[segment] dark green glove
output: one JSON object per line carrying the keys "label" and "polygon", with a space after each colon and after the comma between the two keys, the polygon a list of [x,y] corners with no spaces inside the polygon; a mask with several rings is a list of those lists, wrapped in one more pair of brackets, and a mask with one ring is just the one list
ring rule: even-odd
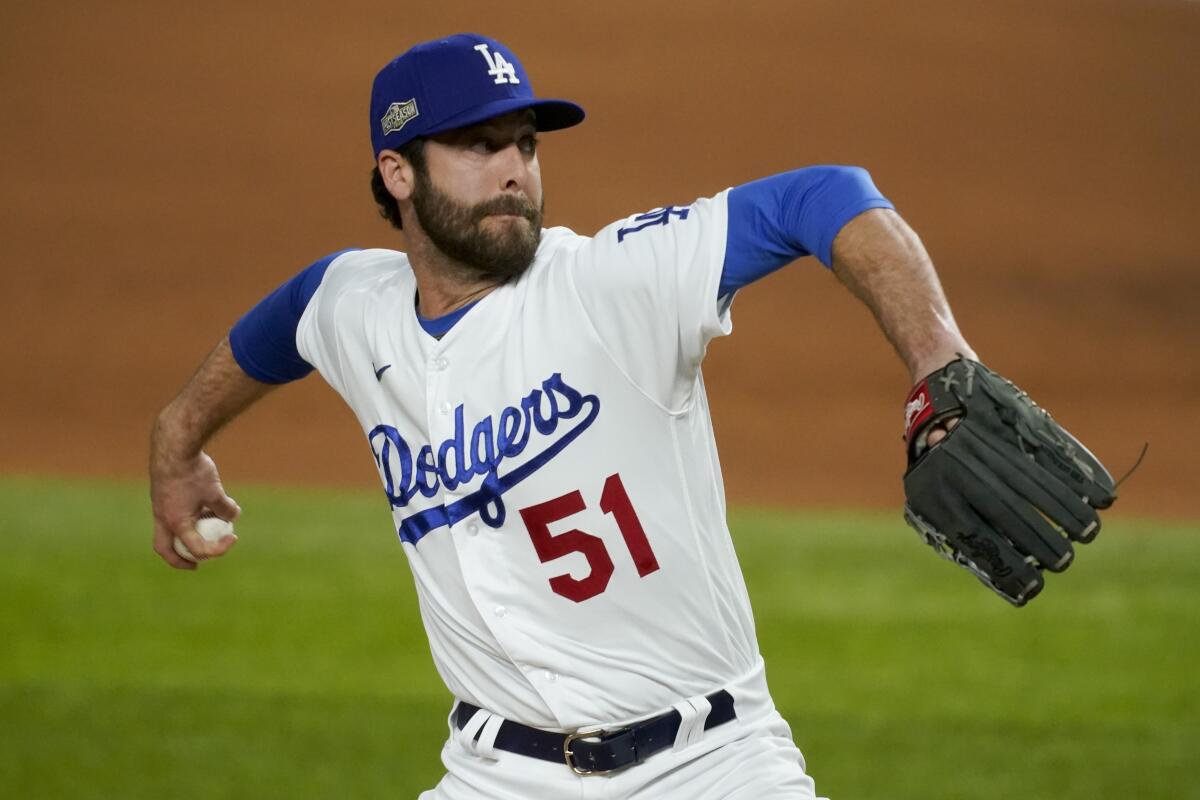
{"label": "dark green glove", "polygon": [[[981,581],[1017,607],[1025,604],[1043,588],[1043,570],[1061,572],[1071,563],[1074,553],[1071,542],[1090,543],[1100,530],[1098,509],[1108,508],[1116,498],[1114,482],[1107,470],[1084,446],[1016,386],[976,361],[960,358],[921,380],[910,395],[905,409],[909,467],[904,477],[906,521],[941,555],[973,572]],[[959,422],[942,441],[931,447],[924,444],[931,425],[957,417]]]}

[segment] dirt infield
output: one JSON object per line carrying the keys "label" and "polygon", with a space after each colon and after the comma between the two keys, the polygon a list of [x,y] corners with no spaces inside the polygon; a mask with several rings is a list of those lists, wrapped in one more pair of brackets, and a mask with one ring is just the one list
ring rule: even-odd
{"label": "dirt infield", "polygon": [[[313,259],[346,246],[403,246],[375,214],[368,188],[367,94],[375,69],[413,41],[459,30],[487,31],[520,52],[541,94],[574,98],[590,111],[583,127],[542,140],[549,222],[589,232],[624,214],[694,198],[769,173],[812,163],[856,163],[868,167],[933,253],[963,329],[986,361],[1024,386],[1118,470],[1149,440],[1152,452],[1121,501],[1124,512],[1200,515],[1193,456],[1200,448],[1200,281],[1196,222],[1200,205],[1200,4],[1188,2],[802,2],[651,4],[497,4],[421,6],[418,14],[350,0],[318,13],[296,4],[8,4],[0,12],[0,140],[4,161],[0,311],[5,321],[0,471],[140,476],[149,421],[228,326],[266,291]],[[734,305],[735,335],[712,346],[705,373],[731,498],[738,501],[896,507],[899,493],[901,405],[909,382],[867,314],[810,258],[743,292]],[[365,441],[337,397],[315,377],[267,399],[213,447],[228,481],[376,483]]]}

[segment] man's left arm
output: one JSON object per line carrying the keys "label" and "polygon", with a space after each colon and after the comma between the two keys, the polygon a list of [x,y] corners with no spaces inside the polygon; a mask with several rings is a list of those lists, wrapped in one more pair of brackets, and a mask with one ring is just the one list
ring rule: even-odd
{"label": "man's left arm", "polygon": [[918,237],[895,211],[892,203],[876,188],[868,172],[857,166],[823,165],[799,169],[751,182],[730,190],[728,234],[719,296],[726,296],[802,256],[812,255],[832,270],[847,287],[868,306],[911,373],[914,383],[960,354],[975,356],[958,330],[932,264]]}
{"label": "man's left arm", "polygon": [[977,357],[959,330],[930,259],[918,236],[893,209],[867,210],[850,221],[834,237],[832,252],[832,269],[843,284],[871,310],[881,328],[907,367],[914,384],[960,355],[973,359]]}
{"label": "man's left arm", "polygon": [[814,254],[868,307],[909,370],[914,386],[905,408],[908,467],[904,477],[906,520],[938,553],[965,568],[1015,606],[1024,605],[1044,588],[1043,571],[1061,572],[1074,560],[1074,543],[1092,542],[1101,527],[1097,511],[1109,507],[1116,497],[1114,480],[1099,460],[1013,384],[980,363],[957,327],[931,261],[918,237],[877,190],[864,170],[850,167],[821,167],[799,170],[735,188],[729,192],[729,226],[718,303],[743,286],[801,256]]}

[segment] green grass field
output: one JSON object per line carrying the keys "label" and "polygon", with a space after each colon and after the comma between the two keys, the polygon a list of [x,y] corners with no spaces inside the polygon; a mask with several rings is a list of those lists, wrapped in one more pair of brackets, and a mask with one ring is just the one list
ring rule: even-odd
{"label": "green grass field", "polygon": [[[189,575],[168,569],[151,553],[148,504],[143,485],[0,479],[0,798],[411,798],[437,781],[450,697],[435,676],[418,615],[409,570],[377,494],[239,489],[241,541],[231,556]],[[821,791],[836,800],[928,798],[1200,798],[1200,524],[1137,523],[1119,518],[1029,608],[1013,610],[963,572],[937,560],[895,516],[739,511],[730,520],[752,595],[771,686]]]}

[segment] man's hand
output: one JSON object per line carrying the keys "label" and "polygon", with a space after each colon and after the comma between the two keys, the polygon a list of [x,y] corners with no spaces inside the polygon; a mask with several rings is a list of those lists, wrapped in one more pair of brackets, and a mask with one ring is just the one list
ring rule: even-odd
{"label": "man's hand", "polygon": [[206,510],[231,523],[241,514],[239,505],[224,492],[214,461],[201,449],[221,427],[274,387],[248,377],[238,365],[226,338],[215,348],[181,392],[160,414],[155,423],[150,444],[150,490],[154,523],[154,550],[168,564],[178,569],[193,570],[197,564],[181,557],[173,548],[176,536],[198,560],[220,557],[236,543],[236,535],[229,535],[216,542],[207,542],[195,530],[196,521]]}
{"label": "man's hand", "polygon": [[240,515],[240,506],[224,492],[214,461],[204,452],[190,459],[151,464],[151,498],[154,521],[154,549],[165,562],[178,569],[195,570],[197,564],[180,556],[174,548],[174,539],[178,537],[197,560],[215,558],[225,554],[236,542],[236,535],[227,535],[218,542],[208,542],[195,531],[196,521],[206,510],[231,523]]}
{"label": "man's hand", "polygon": [[927,447],[933,447],[944,439],[958,424],[961,418],[959,417],[954,417],[944,421],[931,424],[926,436],[926,443]]}

